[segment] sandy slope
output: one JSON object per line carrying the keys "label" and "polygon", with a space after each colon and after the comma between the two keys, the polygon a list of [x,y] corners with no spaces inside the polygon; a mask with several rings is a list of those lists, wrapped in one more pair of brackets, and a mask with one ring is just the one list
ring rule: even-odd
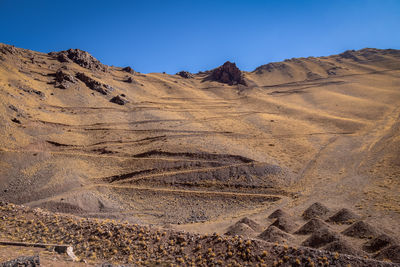
{"label": "sandy slope", "polygon": [[[106,72],[84,68],[72,62],[62,63],[47,54],[0,45],[0,177],[1,199],[21,204],[87,216],[119,218],[141,223],[167,225],[191,231],[224,233],[229,225],[245,215],[266,224],[266,216],[278,206],[298,215],[314,201],[321,201],[331,208],[347,207],[355,210],[371,224],[383,226],[389,234],[399,237],[400,206],[399,155],[400,51],[394,50],[364,49],[327,57],[293,59],[265,65],[243,74],[249,86],[237,85],[230,86],[206,79],[208,73],[199,73],[189,80],[176,75],[128,73],[117,67],[108,67]],[[66,89],[55,88],[53,74],[61,68],[73,76],[79,71],[113,88],[108,95],[95,92],[78,80]],[[108,101],[117,94],[125,94],[129,103],[121,106]],[[133,83],[124,82],[129,76]]]}

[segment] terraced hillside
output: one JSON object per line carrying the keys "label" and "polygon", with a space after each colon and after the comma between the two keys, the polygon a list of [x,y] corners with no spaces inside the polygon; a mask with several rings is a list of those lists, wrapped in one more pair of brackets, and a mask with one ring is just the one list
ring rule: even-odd
{"label": "terraced hillside", "polygon": [[396,50],[363,49],[326,57],[291,59],[261,66],[252,72],[221,73],[234,67],[229,62],[215,71],[175,75],[155,73],[141,74],[128,67],[106,66],[86,52],[74,49],[46,54],[0,44],[0,178],[0,200],[83,216],[126,220],[133,223],[150,224],[201,233],[225,233],[232,224],[245,215],[263,225],[270,223],[269,214],[277,208],[285,209],[295,216],[299,215],[312,203],[320,201],[330,209],[348,208],[356,211],[365,222],[375,227],[383,226],[386,236],[400,237],[400,138],[399,134],[400,94],[400,52]]}

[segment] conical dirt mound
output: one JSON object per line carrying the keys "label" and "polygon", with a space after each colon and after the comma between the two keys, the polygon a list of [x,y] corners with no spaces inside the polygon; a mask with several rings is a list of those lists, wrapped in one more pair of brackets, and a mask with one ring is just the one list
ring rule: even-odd
{"label": "conical dirt mound", "polygon": [[314,203],[306,209],[302,215],[302,217],[306,220],[308,220],[314,218],[319,218],[325,216],[330,210],[319,202],[316,202]]}
{"label": "conical dirt mound", "polygon": [[383,234],[379,236],[371,240],[370,240],[363,245],[362,249],[367,252],[372,253],[378,252],[380,250],[391,245],[394,245],[395,243],[394,239],[388,236],[388,235]]}
{"label": "conical dirt mound", "polygon": [[263,230],[263,227],[259,224],[256,222],[252,220],[247,217],[245,217],[243,218],[237,222],[239,223],[243,223],[247,225],[255,231],[259,232]]}
{"label": "conical dirt mound", "polygon": [[323,228],[327,228],[329,226],[321,220],[317,218],[313,218],[315,219],[312,219],[305,224],[298,230],[294,234],[305,235],[309,234],[314,233],[314,232]]}
{"label": "conical dirt mound", "polygon": [[394,245],[384,249],[376,255],[375,256],[376,259],[383,260],[389,260],[395,263],[400,263],[400,245]]}
{"label": "conical dirt mound", "polygon": [[286,217],[287,215],[287,213],[280,209],[278,209],[276,210],[268,216],[268,219],[274,219],[282,217]]}
{"label": "conical dirt mound", "polygon": [[331,252],[337,252],[343,254],[347,254],[356,256],[360,256],[364,254],[363,252],[359,251],[353,247],[347,242],[343,240],[337,240],[326,245],[323,249]]}
{"label": "conical dirt mound", "polygon": [[347,236],[355,237],[360,238],[372,238],[377,236],[377,231],[375,228],[363,221],[358,221],[350,226],[350,227],[346,229],[341,233]]}
{"label": "conical dirt mound", "polygon": [[256,235],[256,233],[250,226],[246,225],[248,224],[240,223],[239,222],[235,224],[231,226],[230,226],[225,234],[228,235],[233,236],[238,235],[246,237],[252,237]]}
{"label": "conical dirt mound", "polygon": [[269,242],[276,242],[283,243],[284,241],[288,241],[293,239],[293,237],[289,234],[283,231],[276,227],[271,225],[263,232],[258,236],[259,238]]}
{"label": "conical dirt mound", "polygon": [[319,248],[329,243],[340,240],[340,235],[326,228],[323,228],[319,230],[314,232],[310,237],[305,240],[302,244],[304,246],[315,248]]}
{"label": "conical dirt mound", "polygon": [[349,210],[345,208],[342,209],[328,219],[327,222],[345,224],[352,224],[352,223],[360,218],[359,216],[350,210]]}
{"label": "conical dirt mound", "polygon": [[280,217],[276,219],[272,225],[288,233],[290,233],[294,231],[298,226],[293,220],[291,217]]}

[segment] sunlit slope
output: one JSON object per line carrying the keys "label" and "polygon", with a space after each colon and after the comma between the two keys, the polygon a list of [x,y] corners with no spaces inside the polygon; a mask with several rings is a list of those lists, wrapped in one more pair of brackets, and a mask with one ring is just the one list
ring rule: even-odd
{"label": "sunlit slope", "polygon": [[[268,211],[274,205],[306,205],[314,198],[323,198],[329,201],[346,201],[346,205],[365,207],[364,214],[371,212],[370,206],[388,214],[394,220],[399,217],[399,201],[394,192],[398,171],[397,128],[400,98],[400,52],[396,50],[365,49],[328,57],[291,59],[283,62],[267,64],[243,75],[248,85],[229,85],[208,79],[209,72],[196,74],[191,78],[156,73],[142,74],[104,65],[83,54],[81,64],[54,56],[2,45],[0,49],[0,114],[2,123],[0,127],[0,175],[1,199],[55,210],[95,216],[118,217],[150,223],[185,223],[205,221],[210,223],[230,220],[234,215]],[[57,70],[72,77],[67,89],[58,88]],[[393,196],[383,199],[370,197],[376,189]],[[119,105],[110,101],[113,97],[123,95],[126,105]],[[90,79],[100,83],[94,86]],[[365,199],[368,205],[360,205]]]}

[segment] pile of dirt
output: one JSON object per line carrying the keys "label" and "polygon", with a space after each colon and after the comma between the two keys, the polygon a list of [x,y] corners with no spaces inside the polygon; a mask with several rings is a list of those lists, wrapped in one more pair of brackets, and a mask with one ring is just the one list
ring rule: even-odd
{"label": "pile of dirt", "polygon": [[338,240],[328,244],[324,247],[322,249],[327,251],[340,253],[343,254],[347,254],[357,256],[362,256],[365,254],[364,253],[358,250],[353,247],[347,242],[344,240]]}
{"label": "pile of dirt", "polygon": [[387,235],[385,234],[383,234],[365,243],[362,247],[363,250],[370,253],[374,253],[384,248],[395,244],[395,240]]}
{"label": "pile of dirt", "polygon": [[315,248],[319,248],[323,246],[332,242],[340,240],[340,235],[327,228],[323,228],[314,232],[310,237],[305,240],[302,244],[304,246]]}
{"label": "pile of dirt", "polygon": [[322,217],[326,215],[330,210],[322,204],[320,202],[316,202],[314,203],[306,209],[302,215],[302,217],[306,220],[308,220],[314,218]]}
{"label": "pile of dirt", "polygon": [[134,74],[137,72],[135,71],[129,66],[126,67],[122,68],[121,70],[125,72],[132,73],[130,74]]}
{"label": "pile of dirt", "polygon": [[124,105],[129,102],[125,97],[125,95],[123,94],[119,95],[118,95],[114,97],[110,100],[110,102],[120,105]]}
{"label": "pile of dirt", "polygon": [[229,227],[225,235],[233,236],[238,235],[238,236],[251,237],[255,236],[256,232],[248,225],[244,223],[237,222],[237,223]]}
{"label": "pile of dirt", "polygon": [[374,258],[378,259],[379,260],[389,260],[395,263],[400,263],[400,245],[393,245],[389,247],[384,249],[377,254]]}
{"label": "pile of dirt", "polygon": [[194,78],[194,75],[191,73],[187,71],[181,71],[175,74],[178,75],[182,77],[183,78],[189,79],[190,78]]}
{"label": "pile of dirt", "polygon": [[212,80],[227,84],[232,85],[238,84],[247,85],[243,77],[243,75],[239,68],[237,67],[235,63],[232,63],[228,61],[221,66],[213,70],[210,77]]}
{"label": "pile of dirt", "polygon": [[104,95],[108,95],[112,89],[110,86],[103,84],[95,80],[83,73],[80,72],[76,74],[76,78],[77,78],[86,84],[86,86],[92,90],[96,91]]}
{"label": "pile of dirt", "polygon": [[282,217],[277,218],[272,224],[272,226],[274,226],[288,233],[290,233],[294,231],[298,226],[293,220],[291,217],[282,216]]}
{"label": "pile of dirt", "polygon": [[90,54],[88,52],[78,49],[71,49],[67,50],[58,52],[50,52],[49,55],[61,62],[69,62],[71,61],[81,66],[82,67],[92,70],[98,70],[106,72],[107,68],[108,67],[104,65]]}
{"label": "pile of dirt", "polygon": [[377,236],[378,231],[373,227],[367,223],[363,221],[358,221],[350,226],[350,227],[346,229],[341,233],[347,236],[355,237],[360,238],[368,238],[372,239],[372,238]]}
{"label": "pile of dirt", "polygon": [[252,220],[247,217],[245,217],[243,218],[236,223],[243,223],[247,225],[255,231],[259,232],[263,230],[263,227],[261,225],[256,222]]}
{"label": "pile of dirt", "polygon": [[298,230],[294,233],[300,235],[304,235],[311,234],[323,228],[328,228],[328,225],[321,220],[317,218],[313,218],[305,224]]}
{"label": "pile of dirt", "polygon": [[276,210],[268,216],[268,219],[276,219],[282,217],[288,217],[288,214],[282,210],[280,209],[278,209]]}
{"label": "pile of dirt", "polygon": [[76,79],[70,74],[60,69],[54,74],[55,78],[55,83],[54,83],[56,88],[65,89],[69,88],[73,83],[76,83]]}
{"label": "pile of dirt", "polygon": [[360,216],[359,216],[350,210],[343,208],[328,219],[327,222],[341,224],[351,224],[357,220],[360,219]]}
{"label": "pile of dirt", "polygon": [[282,243],[284,242],[293,240],[293,237],[289,234],[276,227],[272,225],[271,225],[257,237],[259,238],[266,241],[271,242],[275,242]]}

